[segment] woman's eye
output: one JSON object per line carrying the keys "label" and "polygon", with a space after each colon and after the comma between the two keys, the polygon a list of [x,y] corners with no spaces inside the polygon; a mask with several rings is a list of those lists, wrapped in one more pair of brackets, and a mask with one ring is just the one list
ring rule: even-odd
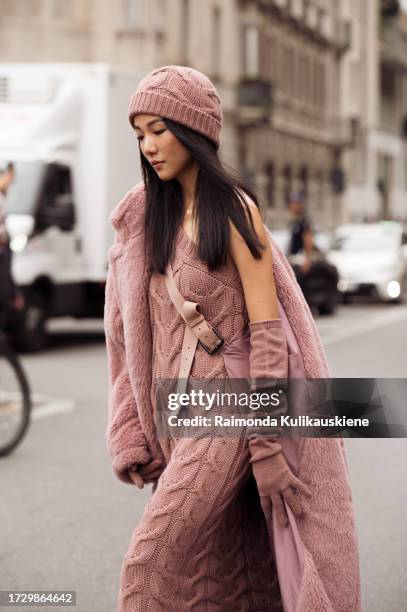
{"label": "woman's eye", "polygon": [[[157,130],[154,132],[152,133],[156,136],[158,136],[164,132],[165,132],[166,128],[161,129],[163,130]],[[142,142],[144,140],[144,136],[137,136],[137,140],[140,142]]]}

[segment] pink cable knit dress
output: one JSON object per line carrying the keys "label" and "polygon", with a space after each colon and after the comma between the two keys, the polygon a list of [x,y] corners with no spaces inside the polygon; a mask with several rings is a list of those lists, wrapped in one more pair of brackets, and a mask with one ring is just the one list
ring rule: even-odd
{"label": "pink cable knit dress", "polygon": [[[133,534],[122,568],[119,611],[179,612],[186,611],[253,612],[282,610],[276,567],[256,486],[251,470],[247,439],[208,438],[201,439],[182,438],[174,442],[161,438],[160,442],[167,465],[154,495],[147,504],[143,515]],[[181,227],[178,234],[173,269],[175,282],[185,298],[199,303],[205,316],[227,341],[246,324],[248,317],[239,273],[230,256],[226,265],[214,272],[209,272],[205,264],[198,258],[196,246]],[[162,276],[154,273],[150,279],[148,295],[153,343],[153,379],[178,377],[184,323],[170,300]],[[221,352],[209,356],[199,344],[189,377],[226,379],[227,373]],[[155,390],[153,385],[150,398],[155,407]]]}

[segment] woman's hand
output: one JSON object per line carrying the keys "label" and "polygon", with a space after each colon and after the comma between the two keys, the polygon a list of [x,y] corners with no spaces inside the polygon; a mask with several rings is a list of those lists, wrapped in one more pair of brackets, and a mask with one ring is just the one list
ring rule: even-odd
{"label": "woman's hand", "polygon": [[136,464],[131,468],[128,471],[130,477],[133,482],[139,489],[143,489],[144,484],[149,484],[154,483],[154,481],[158,479],[162,472],[162,462],[158,460],[154,460],[144,465]]}
{"label": "woman's hand", "polygon": [[141,490],[144,486],[144,482],[142,477],[138,474],[137,470],[138,470],[140,466],[139,464],[136,464],[127,470],[130,478],[135,485]]}
{"label": "woman's hand", "polygon": [[298,517],[302,515],[302,508],[301,504],[300,493],[309,499],[312,495],[310,489],[292,473],[282,452],[280,451],[270,456],[256,459],[256,451],[253,439],[250,443],[252,455],[251,461],[254,476],[256,480],[262,507],[267,523],[271,526],[272,516],[272,507],[274,510],[279,524],[284,527],[288,526],[288,517],[283,502],[283,498],[290,507],[293,513]]}

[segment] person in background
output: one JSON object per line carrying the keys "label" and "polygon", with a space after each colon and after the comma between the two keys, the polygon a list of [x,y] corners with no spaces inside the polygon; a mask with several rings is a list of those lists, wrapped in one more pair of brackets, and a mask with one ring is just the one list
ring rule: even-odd
{"label": "person in background", "polygon": [[24,306],[24,299],[22,294],[15,285],[11,273],[11,268],[12,254],[9,243],[9,237],[7,233],[5,221],[6,217],[7,192],[15,177],[14,168],[13,163],[8,163],[3,170],[0,168],[0,329],[4,326],[6,322],[8,309],[22,310]]}
{"label": "person in background", "polygon": [[289,208],[292,219],[291,232],[291,237],[288,254],[289,256],[298,254],[302,252],[306,258],[300,268],[301,272],[305,274],[308,272],[311,266],[311,257],[314,246],[312,230],[310,224],[305,215],[303,199],[300,193],[291,193],[289,200]]}
{"label": "person in background", "polygon": [[3,169],[0,168],[0,248],[4,248],[5,245],[8,244],[8,237],[6,229],[5,221],[6,215],[6,199],[7,191],[14,178],[14,168],[12,163],[8,163],[6,167]]}

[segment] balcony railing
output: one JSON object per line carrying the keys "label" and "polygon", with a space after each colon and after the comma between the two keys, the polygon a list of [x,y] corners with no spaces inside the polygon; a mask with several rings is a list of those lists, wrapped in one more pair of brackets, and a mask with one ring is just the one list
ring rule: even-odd
{"label": "balcony railing", "polygon": [[335,138],[335,144],[340,147],[348,147],[352,148],[356,146],[362,135],[362,126],[360,118],[356,116],[343,118],[337,118],[333,123]]}
{"label": "balcony railing", "polygon": [[237,91],[239,124],[265,123],[269,122],[272,109],[272,84],[270,80],[265,79],[258,77],[244,77],[239,81]]}
{"label": "balcony railing", "polygon": [[239,97],[238,99],[239,105],[246,106],[259,106],[267,110],[271,110],[272,97],[271,92],[272,92],[271,81],[269,80],[258,77],[243,77],[239,83]]}

